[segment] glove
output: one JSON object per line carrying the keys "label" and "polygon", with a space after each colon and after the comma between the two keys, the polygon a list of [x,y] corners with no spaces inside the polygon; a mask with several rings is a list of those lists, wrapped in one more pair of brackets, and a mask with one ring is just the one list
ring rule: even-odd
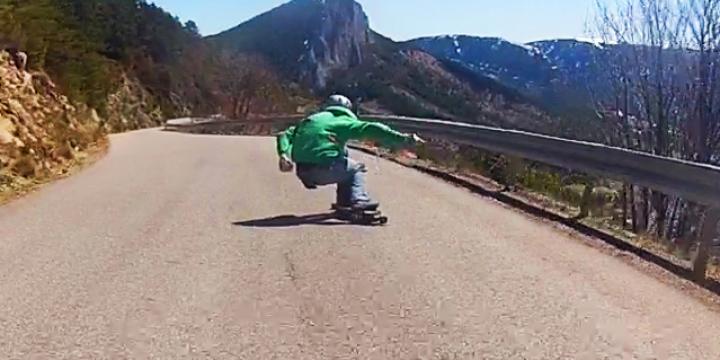
{"label": "glove", "polygon": [[426,142],[425,140],[421,138],[416,134],[411,134],[409,135],[408,136],[409,142],[410,142],[415,145],[421,144],[425,144]]}
{"label": "glove", "polygon": [[279,160],[279,168],[281,172],[286,173],[292,172],[294,169],[294,165],[291,159],[286,155],[282,155]]}
{"label": "glove", "polygon": [[400,155],[409,159],[419,159],[416,153],[408,148],[419,145],[426,143],[427,142],[416,134],[407,134],[406,136],[407,142],[407,146],[403,149],[400,150]]}

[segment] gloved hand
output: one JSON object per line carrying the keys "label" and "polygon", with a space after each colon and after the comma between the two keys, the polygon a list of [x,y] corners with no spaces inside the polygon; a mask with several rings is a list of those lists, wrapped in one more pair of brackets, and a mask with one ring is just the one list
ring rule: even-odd
{"label": "gloved hand", "polygon": [[281,172],[288,173],[293,171],[294,169],[294,164],[290,158],[286,155],[282,155],[279,160],[279,168]]}
{"label": "gloved hand", "polygon": [[409,159],[418,159],[417,154],[409,148],[426,143],[427,142],[416,134],[406,134],[407,142],[405,147],[399,150],[400,155]]}
{"label": "gloved hand", "polygon": [[425,144],[426,142],[425,140],[420,137],[416,134],[412,134],[410,135],[414,144]]}
{"label": "gloved hand", "polygon": [[426,143],[426,141],[418,136],[417,134],[406,134],[407,142],[408,145],[418,145]]}

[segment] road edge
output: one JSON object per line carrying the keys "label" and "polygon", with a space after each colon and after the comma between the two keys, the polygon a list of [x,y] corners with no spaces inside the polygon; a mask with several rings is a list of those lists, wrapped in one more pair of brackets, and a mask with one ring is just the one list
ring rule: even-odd
{"label": "road edge", "polygon": [[0,193],[0,207],[4,206],[26,197],[43,189],[43,188],[56,182],[76,175],[94,165],[108,153],[111,145],[109,139],[104,139],[92,145],[83,152],[83,156],[74,160],[69,163],[54,170],[51,174],[37,178],[20,185],[18,189],[4,193]]}

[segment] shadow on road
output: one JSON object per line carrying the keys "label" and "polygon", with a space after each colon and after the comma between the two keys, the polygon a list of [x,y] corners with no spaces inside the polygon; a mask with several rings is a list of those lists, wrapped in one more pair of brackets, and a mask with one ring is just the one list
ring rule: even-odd
{"label": "shadow on road", "polygon": [[336,219],[334,213],[322,213],[302,216],[290,215],[279,216],[261,219],[241,221],[232,224],[236,226],[248,227],[269,228],[292,227],[307,225],[338,226],[343,225],[349,225],[345,222],[343,222]]}

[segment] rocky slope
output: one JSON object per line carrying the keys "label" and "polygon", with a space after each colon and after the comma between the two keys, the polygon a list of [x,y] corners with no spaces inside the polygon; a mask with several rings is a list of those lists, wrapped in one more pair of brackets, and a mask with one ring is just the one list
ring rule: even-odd
{"label": "rocky slope", "polygon": [[120,132],[129,130],[146,128],[159,125],[166,119],[160,107],[152,105],[153,101],[152,95],[146,90],[138,80],[124,75],[118,89],[108,96],[107,105],[106,118],[103,122],[105,129],[110,132]]}
{"label": "rocky slope", "polygon": [[[283,87],[281,82],[273,81],[273,74],[256,76],[264,73],[262,62],[249,61],[247,57],[224,57],[214,51],[198,32],[197,26],[192,22],[182,23],[175,17],[150,1],[142,0],[23,0],[0,4],[0,49],[17,49],[30,54],[29,68],[47,73],[72,102],[85,104],[96,109],[105,119],[110,130],[119,131],[159,124],[161,117],[178,117],[190,114],[203,115],[216,114],[228,108],[227,104],[239,103],[240,113],[225,114],[231,116],[254,112],[272,111],[275,106],[269,106],[262,100],[273,97],[282,109],[296,105],[282,99],[291,99],[296,93]],[[315,57],[333,61],[353,49],[332,48],[323,49],[318,45]],[[320,74],[330,65],[315,68],[314,72]],[[324,36],[345,36],[325,32]],[[275,24],[272,29],[284,28]],[[256,41],[267,41],[259,36]]]}
{"label": "rocky slope", "polygon": [[56,91],[56,87],[46,74],[38,72],[32,73],[23,70],[8,52],[0,52],[0,193],[14,184],[16,178],[30,179],[49,175],[58,171],[95,143],[104,137],[101,121],[95,112],[85,107],[77,107],[71,104],[67,98]]}
{"label": "rocky slope", "polygon": [[262,53],[276,65],[282,74],[315,89],[323,89],[334,72],[351,68],[363,63],[366,47],[372,40],[367,17],[360,4],[352,0],[295,0],[278,7],[236,27],[208,39],[213,43],[226,50],[243,53]]}
{"label": "rocky slope", "polygon": [[[13,184],[46,177],[65,169],[93,143],[104,140],[104,133],[125,131],[159,125],[167,118],[192,115],[203,116],[220,113],[235,118],[266,112],[281,113],[293,112],[310,101],[301,88],[288,89],[278,75],[266,69],[264,61],[242,55],[224,56],[216,51],[198,33],[193,22],[183,23],[151,2],[140,0],[26,0],[0,5],[0,51],[4,51],[0,62],[0,196]],[[314,56],[329,64],[313,68],[314,73],[321,74],[336,60],[352,52],[351,48],[323,48],[318,45]],[[320,29],[324,37],[343,36]]]}

